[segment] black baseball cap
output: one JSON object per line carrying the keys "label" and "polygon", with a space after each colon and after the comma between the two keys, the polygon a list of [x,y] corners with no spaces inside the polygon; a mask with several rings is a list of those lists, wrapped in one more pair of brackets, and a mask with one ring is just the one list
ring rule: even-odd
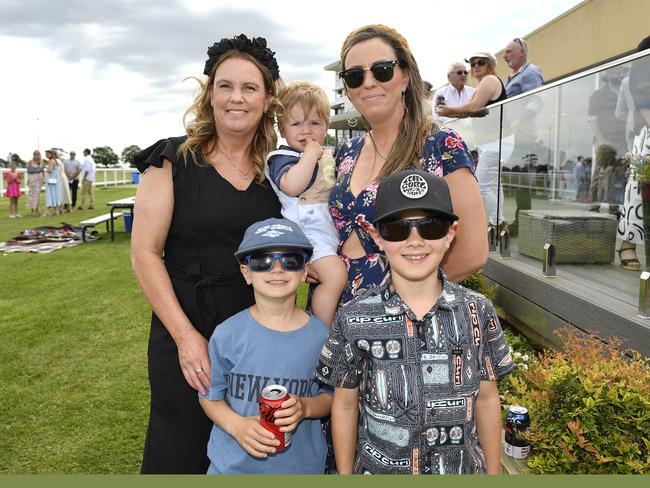
{"label": "black baseball cap", "polygon": [[432,212],[448,218],[452,222],[458,220],[458,216],[453,213],[453,208],[448,185],[444,179],[428,172],[417,169],[409,169],[385,177],[381,182],[377,191],[374,223],[406,210],[423,210]]}

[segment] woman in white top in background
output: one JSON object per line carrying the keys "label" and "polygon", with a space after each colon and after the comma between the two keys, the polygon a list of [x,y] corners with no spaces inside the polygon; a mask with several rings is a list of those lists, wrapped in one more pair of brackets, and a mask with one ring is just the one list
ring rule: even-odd
{"label": "woman in white top in background", "polygon": [[72,202],[71,197],[69,185],[69,181],[65,172],[65,169],[63,164],[59,157],[58,151],[52,150],[56,161],[59,173],[59,194],[61,205],[59,212],[63,211],[68,212],[70,211],[71,203]]}

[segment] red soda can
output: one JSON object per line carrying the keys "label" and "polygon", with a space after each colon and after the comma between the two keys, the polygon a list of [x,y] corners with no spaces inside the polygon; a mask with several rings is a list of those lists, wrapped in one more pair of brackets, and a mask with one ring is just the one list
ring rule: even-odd
{"label": "red soda can", "polygon": [[290,398],[287,389],[280,385],[270,385],[263,389],[259,398],[260,422],[263,427],[273,433],[276,439],[280,441],[280,445],[276,447],[276,452],[282,451],[291,444],[291,432],[280,432],[280,427],[274,423],[275,419],[275,412],[281,410],[281,404]]}

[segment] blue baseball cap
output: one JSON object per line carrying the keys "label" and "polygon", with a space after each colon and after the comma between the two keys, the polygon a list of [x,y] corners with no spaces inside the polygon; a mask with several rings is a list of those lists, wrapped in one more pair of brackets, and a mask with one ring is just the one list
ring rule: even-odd
{"label": "blue baseball cap", "polygon": [[313,251],[313,247],[310,242],[297,224],[291,220],[287,219],[270,218],[253,224],[247,228],[242,241],[238,249],[235,253],[235,257],[241,262],[246,256],[256,251],[274,248],[284,248],[299,249],[303,250],[311,257]]}

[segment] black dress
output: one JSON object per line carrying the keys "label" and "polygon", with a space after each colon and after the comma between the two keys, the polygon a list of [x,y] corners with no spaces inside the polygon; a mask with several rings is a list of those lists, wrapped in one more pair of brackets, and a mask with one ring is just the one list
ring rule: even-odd
{"label": "black dress", "polygon": [[[252,289],[243,280],[234,254],[247,227],[255,222],[272,217],[281,217],[280,206],[276,196],[267,183],[261,185],[254,182],[244,191],[237,190],[211,166],[203,167],[176,155],[177,151],[185,136],[161,140],[139,153],[135,159],[138,170],[142,172],[152,165],[162,168],[163,158],[173,162],[174,210],[164,250],[163,259],[182,309],[197,330],[208,340],[217,324],[254,303]],[[151,391],[151,407],[141,473],[205,473],[208,467],[207,446],[212,424],[199,405],[197,392],[188,385],[180,368],[176,344],[158,317],[152,313],[151,329],[148,348],[148,368]]]}

